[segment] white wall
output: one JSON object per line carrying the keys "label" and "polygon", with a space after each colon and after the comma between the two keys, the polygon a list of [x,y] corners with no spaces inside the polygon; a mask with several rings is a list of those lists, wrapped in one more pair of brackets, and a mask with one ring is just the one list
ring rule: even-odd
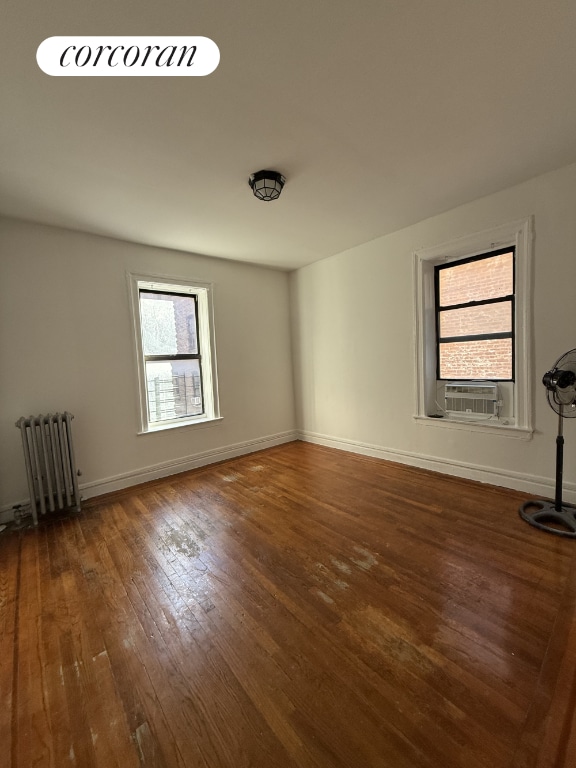
{"label": "white wall", "polygon": [[[557,418],[546,403],[541,378],[559,356],[576,345],[576,164],[456,209],[302,269],[291,275],[294,355],[298,427],[305,439],[523,490],[552,496]],[[535,434],[529,442],[497,435],[450,430],[415,421],[413,252],[525,217],[534,215],[533,380]],[[565,424],[566,447],[565,462],[566,499],[576,499],[576,418]]]}
{"label": "white wall", "polygon": [[[294,418],[287,273],[178,252],[154,248],[0,218],[0,510],[28,497],[20,435],[15,423],[19,417],[68,409],[74,415],[73,430],[84,495],[89,496],[293,438]],[[148,273],[213,282],[217,360],[222,421],[216,426],[179,428],[148,435],[137,435],[137,382],[126,272]]]}

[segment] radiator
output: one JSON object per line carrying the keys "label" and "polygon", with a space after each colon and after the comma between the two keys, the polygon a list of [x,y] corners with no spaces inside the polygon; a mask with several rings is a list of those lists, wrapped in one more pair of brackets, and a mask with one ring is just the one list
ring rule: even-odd
{"label": "radiator", "polygon": [[38,525],[38,512],[45,515],[47,511],[60,510],[73,507],[80,511],[80,498],[78,486],[78,471],[76,467],[73,445],[71,423],[73,417],[69,412],[20,418],[16,424],[21,433],[30,497],[30,504],[34,525]]}

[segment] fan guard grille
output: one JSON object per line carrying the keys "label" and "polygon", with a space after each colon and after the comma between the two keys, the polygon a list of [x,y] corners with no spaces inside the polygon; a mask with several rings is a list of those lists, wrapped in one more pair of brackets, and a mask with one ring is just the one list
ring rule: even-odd
{"label": "fan guard grille", "polygon": [[543,382],[545,386],[549,405],[557,414],[565,418],[576,417],[576,348],[563,355],[557,360],[552,369],[544,375]]}

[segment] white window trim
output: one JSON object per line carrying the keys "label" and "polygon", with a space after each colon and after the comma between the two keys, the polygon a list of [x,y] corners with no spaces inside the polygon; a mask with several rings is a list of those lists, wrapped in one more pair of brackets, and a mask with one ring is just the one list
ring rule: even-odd
{"label": "white window trim", "polygon": [[[181,427],[198,426],[209,426],[221,421],[218,392],[213,302],[214,284],[198,280],[192,280],[162,275],[158,275],[127,273],[128,280],[134,339],[136,372],[138,384],[138,434],[150,434]],[[200,347],[202,354],[202,377],[205,413],[199,416],[177,419],[156,424],[148,422],[148,412],[145,369],[141,330],[139,290],[143,288],[168,292],[190,293],[198,295],[198,319]]]}
{"label": "white window trim", "polygon": [[[413,259],[414,295],[415,299],[414,312],[416,395],[414,419],[421,424],[443,428],[498,434],[530,440],[533,431],[532,420],[532,302],[533,221],[531,216],[524,219],[432,247],[415,251]],[[506,421],[482,422],[464,421],[459,419],[435,418],[428,415],[436,396],[436,370],[434,266],[510,246],[516,247],[515,326],[516,344],[514,396],[514,417]]]}

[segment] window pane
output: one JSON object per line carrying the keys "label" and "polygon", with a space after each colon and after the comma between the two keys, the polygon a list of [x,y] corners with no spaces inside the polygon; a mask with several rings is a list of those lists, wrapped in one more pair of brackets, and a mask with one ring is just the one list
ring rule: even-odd
{"label": "window pane", "polygon": [[440,330],[440,337],[447,338],[447,337],[477,335],[492,333],[512,332],[512,301],[507,301],[453,310],[444,310],[439,312]]}
{"label": "window pane", "polygon": [[439,300],[440,306],[447,306],[511,295],[513,291],[513,252],[503,254],[438,270],[439,280]]}
{"label": "window pane", "polygon": [[146,363],[146,377],[149,421],[155,422],[189,416],[195,416],[203,413],[203,402],[201,385],[200,364],[198,360],[178,360],[176,361],[155,361]]}
{"label": "window pane", "polygon": [[198,354],[198,348],[196,328],[196,306],[194,297],[177,295],[166,293],[157,293],[141,292],[140,297],[143,350],[145,355]]}
{"label": "window pane", "polygon": [[439,371],[441,379],[482,379],[509,380],[513,378],[512,363],[512,339],[496,339],[491,340],[445,343],[439,343],[439,352],[440,358]]}

